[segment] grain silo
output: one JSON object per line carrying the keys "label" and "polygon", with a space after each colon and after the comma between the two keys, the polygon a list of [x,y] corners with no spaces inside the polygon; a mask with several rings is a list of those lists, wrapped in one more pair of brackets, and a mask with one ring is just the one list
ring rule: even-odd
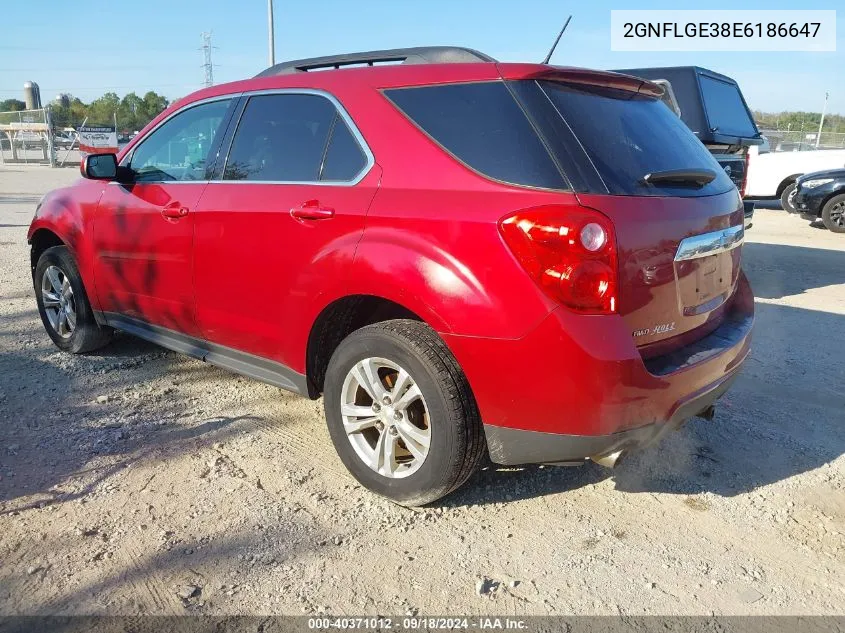
{"label": "grain silo", "polygon": [[28,110],[39,109],[42,107],[41,102],[39,85],[35,82],[27,81],[24,85],[24,101]]}

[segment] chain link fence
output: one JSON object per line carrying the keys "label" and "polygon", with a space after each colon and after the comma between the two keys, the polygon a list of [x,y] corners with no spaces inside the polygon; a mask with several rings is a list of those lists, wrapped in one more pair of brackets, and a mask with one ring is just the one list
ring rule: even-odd
{"label": "chain link fence", "polygon": [[8,112],[0,112],[0,164],[38,164],[55,165],[55,141],[51,126],[49,109],[43,109]]}
{"label": "chain link fence", "polygon": [[816,146],[817,132],[811,132],[799,130],[760,129],[761,133],[767,137],[771,151],[796,151],[820,149],[845,149],[845,132],[823,131],[818,138],[818,147]]}

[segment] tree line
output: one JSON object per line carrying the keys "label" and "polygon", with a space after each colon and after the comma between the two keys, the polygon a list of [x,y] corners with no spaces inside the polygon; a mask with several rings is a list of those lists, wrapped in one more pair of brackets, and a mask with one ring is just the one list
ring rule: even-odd
{"label": "tree line", "polygon": [[[119,132],[133,132],[142,128],[170,104],[167,98],[153,91],[149,91],[142,97],[131,91],[121,99],[115,92],[109,92],[88,104],[72,96],[51,103],[52,119],[55,127],[78,127],[87,117],[87,124],[108,126],[113,125],[115,113]],[[767,129],[817,131],[821,118],[821,113],[796,111],[773,113],[754,110],[753,115],[758,127]],[[826,114],[824,125],[824,132],[845,132],[845,116],[836,114]],[[15,99],[0,100],[0,112],[25,110],[25,102]]]}
{"label": "tree line", "polygon": [[[770,113],[754,110],[752,114],[759,128],[796,131],[817,132],[821,119],[821,113],[796,111],[790,112]],[[823,132],[840,132],[845,133],[845,116],[837,114],[825,114]]]}
{"label": "tree line", "polygon": [[[149,91],[141,97],[132,91],[122,98],[113,92],[109,92],[87,104],[78,98],[69,95],[65,98],[58,99],[50,103],[52,123],[55,128],[78,127],[87,119],[86,125],[100,126],[113,126],[116,115],[117,127],[120,132],[130,133],[141,129],[170,104],[167,98],[153,91]],[[25,102],[15,99],[0,100],[0,112],[25,110]]]}

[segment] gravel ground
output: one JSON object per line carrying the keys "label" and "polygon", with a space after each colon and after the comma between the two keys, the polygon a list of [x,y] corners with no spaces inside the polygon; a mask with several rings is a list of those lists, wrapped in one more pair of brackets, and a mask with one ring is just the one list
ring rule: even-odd
{"label": "gravel ground", "polygon": [[74,169],[5,168],[0,176],[0,614],[313,614],[845,614],[845,369],[845,239],[776,210],[758,211],[744,248],[746,268],[758,299],[754,350],[739,381],[721,402],[714,421],[697,420],[611,472],[591,463],[581,468],[533,467],[483,470],[458,492],[429,508],[411,511],[377,498],[356,484],[334,454],[322,417],[322,405],[124,336],[99,353],[73,357],[55,350],[39,322],[28,267],[25,232],[40,194],[77,177]]}

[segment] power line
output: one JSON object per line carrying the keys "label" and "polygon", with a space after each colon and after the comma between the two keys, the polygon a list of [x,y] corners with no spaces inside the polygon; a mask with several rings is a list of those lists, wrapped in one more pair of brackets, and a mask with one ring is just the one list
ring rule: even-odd
{"label": "power line", "polygon": [[213,78],[213,66],[211,54],[212,45],[211,44],[211,32],[202,32],[202,39],[203,42],[202,49],[204,57],[204,63],[203,65],[205,73],[205,87],[213,86],[214,83]]}
{"label": "power line", "polygon": [[65,72],[87,71],[88,72],[94,71],[133,70],[150,70],[150,64],[131,66],[132,65],[98,66],[94,67],[90,66],[83,66],[61,67],[50,64],[49,66],[45,66],[24,68],[3,68],[1,72],[42,72],[47,69],[54,72],[60,71]]}
{"label": "power line", "polygon": [[[0,50],[5,50],[28,51],[47,54],[56,53],[74,53],[82,51],[87,52],[102,52],[104,44],[99,46],[76,46],[69,48],[50,47],[38,46],[20,46],[0,45]],[[169,52],[189,52],[194,49],[165,47],[159,48],[151,48],[147,46],[142,47],[130,48],[124,47],[120,44],[114,44],[114,46],[120,46],[123,53],[132,52],[136,52],[143,53],[152,51]]]}
{"label": "power line", "polygon": [[[86,87],[75,86],[71,88],[59,88],[51,86],[41,87],[42,92],[72,92],[75,90],[103,90],[126,89],[131,89],[136,92],[139,88],[139,84],[129,85],[101,85]],[[182,83],[169,83],[165,84],[157,84],[152,88],[147,89],[152,90],[169,87],[195,88],[198,84]],[[19,89],[0,89],[0,93],[17,93],[22,91]]]}

